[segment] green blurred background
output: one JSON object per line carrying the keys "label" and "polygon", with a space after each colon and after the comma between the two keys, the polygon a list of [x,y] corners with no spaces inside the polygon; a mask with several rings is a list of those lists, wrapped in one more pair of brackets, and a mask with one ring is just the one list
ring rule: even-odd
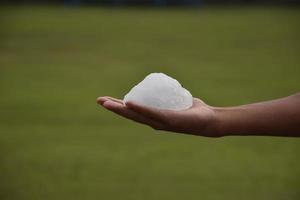
{"label": "green blurred background", "polygon": [[0,50],[0,200],[67,199],[120,199],[124,200],[157,199],[258,199],[300,199],[300,140],[293,138],[267,137],[229,137],[214,139],[155,131],[150,128],[123,119],[97,106],[95,101],[98,96],[107,95],[122,98],[131,87],[152,72],[163,72],[177,79],[196,96],[214,106],[231,106],[286,96],[298,92],[300,87],[300,48],[299,7],[206,7],[197,9],[189,8],[135,8],[85,7],[69,8],[61,6],[2,6],[1,11]]}

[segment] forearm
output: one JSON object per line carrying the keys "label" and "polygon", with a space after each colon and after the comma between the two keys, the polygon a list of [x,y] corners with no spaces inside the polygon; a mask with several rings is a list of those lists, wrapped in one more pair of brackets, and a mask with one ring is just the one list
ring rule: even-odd
{"label": "forearm", "polygon": [[284,98],[276,100],[252,104],[228,108],[214,108],[215,113],[216,117],[215,124],[215,129],[219,135],[223,136],[230,135],[255,135],[278,136],[300,136],[300,92],[298,94]]}

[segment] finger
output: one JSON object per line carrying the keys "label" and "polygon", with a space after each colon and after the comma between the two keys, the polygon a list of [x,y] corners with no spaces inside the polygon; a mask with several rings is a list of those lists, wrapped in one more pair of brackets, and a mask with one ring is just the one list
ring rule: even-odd
{"label": "finger", "polygon": [[123,101],[119,99],[114,98],[109,96],[105,96],[97,98],[97,103],[103,105],[104,102],[110,100],[123,105]]}
{"label": "finger", "polygon": [[118,103],[111,101],[106,101],[103,105],[104,107],[113,112],[124,117],[140,122],[145,123],[147,122],[147,119],[144,117],[139,115],[128,109],[123,105],[121,105]]}
{"label": "finger", "polygon": [[124,105],[123,100],[111,97],[107,96],[108,99],[110,100],[121,104]]}
{"label": "finger", "polygon": [[128,119],[141,123],[148,125],[156,129],[160,129],[160,130],[164,128],[164,125],[158,122],[141,115],[131,110],[130,110],[125,106],[113,101],[107,101],[102,105],[106,108],[111,111]]}
{"label": "finger", "polygon": [[193,98],[193,106],[202,105],[206,103],[200,99],[196,98]]}
{"label": "finger", "polygon": [[109,100],[107,97],[98,97],[97,99],[97,103],[101,105],[105,104],[103,103]]}
{"label": "finger", "polygon": [[127,106],[130,110],[134,110],[133,111],[149,118],[163,122],[167,121],[166,120],[166,117],[164,113],[162,112],[168,112],[166,111],[162,111],[158,109],[148,107],[139,105],[135,103],[131,102],[126,102],[126,108]]}

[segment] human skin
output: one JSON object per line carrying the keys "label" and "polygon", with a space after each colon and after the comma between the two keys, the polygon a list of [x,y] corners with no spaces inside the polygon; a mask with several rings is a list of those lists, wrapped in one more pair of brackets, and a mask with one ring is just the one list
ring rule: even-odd
{"label": "human skin", "polygon": [[97,103],[101,105],[105,108],[121,116],[137,122],[148,125],[156,130],[160,130],[210,137],[218,137],[234,135],[238,135],[243,136],[247,135],[300,137],[300,93],[279,99],[251,104],[232,107],[214,107],[208,105],[199,99],[194,98],[193,105],[191,108],[182,111],[164,110],[143,106],[133,102],[127,102],[125,105],[122,100],[106,96],[97,98]]}

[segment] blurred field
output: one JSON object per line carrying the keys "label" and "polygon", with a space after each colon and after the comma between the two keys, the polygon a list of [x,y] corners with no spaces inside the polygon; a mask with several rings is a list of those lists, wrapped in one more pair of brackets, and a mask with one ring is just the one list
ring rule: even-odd
{"label": "blurred field", "polygon": [[164,72],[176,78],[196,96],[213,105],[222,106],[236,105],[275,98],[291,94],[300,90],[300,45],[299,8],[259,7],[235,8],[173,9],[127,8],[76,8],[23,6],[23,7],[1,7],[0,54],[0,200],[29,199],[74,199],[120,199],[124,200],[157,199],[246,199],[253,200],[300,199],[300,140],[292,138],[258,137],[231,137],[214,139],[166,133],[158,134],[150,128],[124,120],[98,107],[95,102],[96,96],[109,95],[121,98],[137,82],[150,72]]}

